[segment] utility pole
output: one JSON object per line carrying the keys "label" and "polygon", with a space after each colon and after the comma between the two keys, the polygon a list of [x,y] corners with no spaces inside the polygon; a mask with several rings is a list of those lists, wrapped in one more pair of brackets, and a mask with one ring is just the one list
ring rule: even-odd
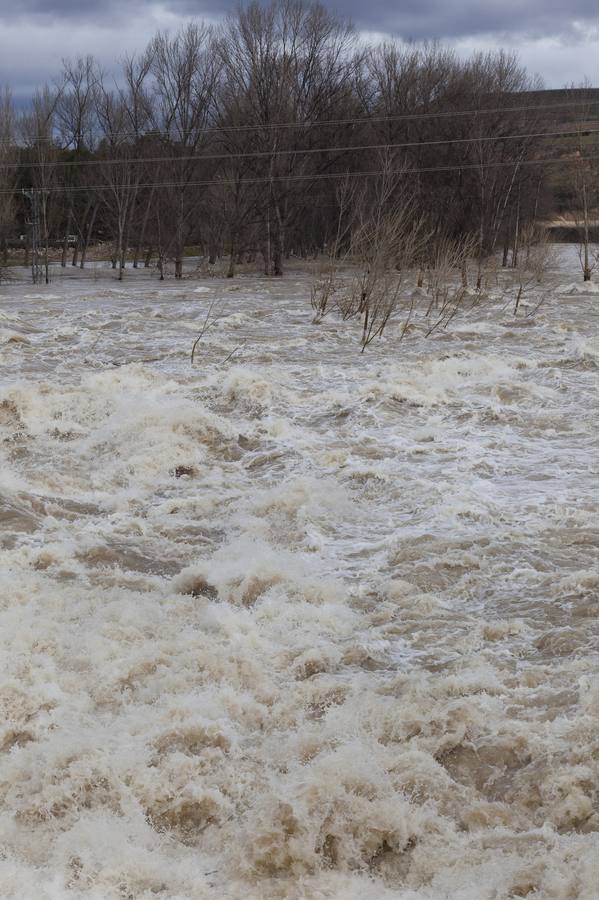
{"label": "utility pole", "polygon": [[31,242],[32,260],[31,264],[32,278],[33,283],[38,285],[42,280],[42,267],[40,263],[40,199],[41,191],[33,188],[28,190],[23,189],[21,193],[30,201],[31,207],[31,219],[27,220],[27,224],[31,225]]}

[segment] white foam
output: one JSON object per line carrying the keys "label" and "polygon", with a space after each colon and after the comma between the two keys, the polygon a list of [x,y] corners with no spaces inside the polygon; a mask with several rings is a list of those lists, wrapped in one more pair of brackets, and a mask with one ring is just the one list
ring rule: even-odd
{"label": "white foam", "polygon": [[[597,324],[594,293],[571,302],[551,291],[532,329],[506,314],[506,297],[488,298],[430,341],[422,322],[399,343],[395,331],[361,355],[356,350],[356,322],[310,326],[309,282],[301,277],[292,281],[210,285],[216,301],[227,294],[227,312],[191,368],[191,331],[200,331],[189,293],[166,283],[150,293],[128,284],[113,292],[92,282],[66,282],[24,305],[17,285],[2,286],[3,334],[25,334],[32,345],[2,344],[0,406],[0,843],[0,896],[19,898],[341,898],[349,900],[479,900],[530,895],[547,900],[594,900],[599,879],[597,786],[596,571],[597,497],[595,455]],[[242,361],[224,357],[247,339]]]}

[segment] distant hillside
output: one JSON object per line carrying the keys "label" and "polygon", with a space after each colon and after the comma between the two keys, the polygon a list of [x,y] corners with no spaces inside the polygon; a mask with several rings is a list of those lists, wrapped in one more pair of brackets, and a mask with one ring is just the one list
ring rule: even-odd
{"label": "distant hillside", "polygon": [[546,106],[548,113],[552,119],[565,126],[570,126],[574,123],[599,124],[599,88],[563,88],[557,89],[522,92],[517,94],[518,105],[527,106]]}
{"label": "distant hillside", "polygon": [[[551,166],[548,173],[548,183],[553,199],[553,212],[545,221],[545,225],[551,231],[554,241],[575,241],[579,240],[582,215],[580,209],[580,194],[576,187],[575,168],[571,162],[578,158],[599,156],[599,88],[563,88],[559,89],[522,92],[517,95],[517,105],[546,107],[547,113],[539,112],[542,122],[541,130],[546,130],[551,133],[564,132],[563,136],[556,136],[543,143],[540,155],[550,158],[564,159],[564,165]],[[593,239],[599,238],[599,211],[595,208],[589,213]]]}
{"label": "distant hillside", "polygon": [[[590,104],[599,106],[599,88],[566,88],[519,92],[517,95],[520,100],[526,100],[526,104],[552,105],[588,102]],[[575,110],[571,109],[571,114],[575,115]]]}

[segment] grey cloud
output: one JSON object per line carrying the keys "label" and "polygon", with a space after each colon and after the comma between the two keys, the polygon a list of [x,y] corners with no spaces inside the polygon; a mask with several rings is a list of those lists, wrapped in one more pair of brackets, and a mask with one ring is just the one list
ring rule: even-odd
{"label": "grey cloud", "polygon": [[[533,71],[540,71],[549,83],[557,86],[565,81],[579,81],[585,73],[599,82],[599,55],[596,51],[599,32],[599,8],[590,0],[574,0],[567,6],[560,0],[433,0],[323,0],[331,10],[352,19],[360,31],[392,34],[405,40],[441,39],[469,50],[479,47],[507,46],[522,51],[522,61]],[[215,18],[235,9],[235,0],[95,0],[0,0],[0,84],[10,84],[16,97],[26,99],[35,87],[58,74],[62,58],[91,53],[110,71],[126,53],[141,49],[158,28],[174,27],[193,16]],[[551,38],[551,49],[540,38]]]}
{"label": "grey cloud", "polygon": [[449,0],[406,0],[398,4],[389,0],[375,0],[365,3],[355,0],[343,3],[343,12],[350,16],[359,27],[393,32],[406,39],[456,38],[486,33],[505,34],[524,34],[534,37],[556,36],[575,38],[578,34],[574,22],[599,23],[599,11],[596,3],[591,0],[577,0],[565,5],[562,0],[491,0],[485,3],[478,0]]}
{"label": "grey cloud", "polygon": [[17,17],[22,23],[35,22],[53,23],[57,22],[74,23],[101,23],[106,26],[113,22],[143,20],[160,8],[183,17],[199,16],[223,12],[227,6],[226,0],[209,0],[205,3],[167,0],[158,4],[142,0],[98,0],[94,2],[75,0],[54,0],[50,3],[45,0],[19,0],[17,8],[7,0],[0,0],[0,21],[11,22]]}
{"label": "grey cloud", "polygon": [[[98,17],[112,14],[120,5],[113,0],[102,0],[96,3],[82,3],[75,0],[60,0],[50,3],[39,0],[20,0],[17,7],[5,0],[0,0],[0,19],[13,22],[16,17],[21,22],[31,22],[36,20],[51,21],[65,20],[78,22],[85,21],[92,21]],[[129,5],[129,7],[135,9],[137,2]]]}
{"label": "grey cloud", "polygon": [[[471,0],[403,0],[399,3],[392,0],[337,0],[325,0],[326,5],[352,20],[363,30],[391,32],[405,39],[419,40],[437,38],[455,39],[483,33],[508,34],[525,34],[532,37],[555,36],[573,40],[578,36],[575,21],[592,24],[599,23],[599,12],[594,0],[579,0],[566,4],[561,0],[491,0],[487,2]],[[75,0],[21,0],[18,4],[19,21],[37,20],[54,21],[115,23],[144,17],[157,6],[144,0],[98,0],[94,2]],[[176,16],[183,17],[224,14],[235,7],[235,0],[162,0],[159,6]],[[9,21],[15,17],[15,3],[0,0],[0,20]]]}
{"label": "grey cloud", "polygon": [[[573,0],[567,4],[560,0],[472,0],[356,0],[324,0],[324,4],[337,13],[350,19],[362,30],[391,32],[405,39],[422,40],[438,38],[454,39],[484,33],[507,34],[525,34],[532,37],[558,36],[575,40],[579,35],[574,22],[599,24],[599,10],[595,0]],[[235,7],[235,0],[215,0],[203,4],[193,0],[164,0],[164,6],[183,17],[209,11],[213,13],[226,12]]]}

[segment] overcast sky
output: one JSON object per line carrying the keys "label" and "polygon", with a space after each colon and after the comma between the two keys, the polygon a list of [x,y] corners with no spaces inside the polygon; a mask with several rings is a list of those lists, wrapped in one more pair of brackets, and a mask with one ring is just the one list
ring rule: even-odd
{"label": "overcast sky", "polygon": [[[361,32],[370,35],[393,35],[408,40],[439,39],[453,45],[461,55],[475,49],[492,49],[500,46],[517,50],[531,72],[540,74],[548,87],[558,87],[587,78],[595,85],[599,85],[599,5],[589,0],[505,0],[360,0],[325,0],[326,5],[335,11],[351,18]],[[142,47],[157,29],[175,28],[194,15],[214,22],[235,6],[235,0],[166,0],[161,3],[129,0],[0,0],[0,84],[9,84],[17,98],[29,96],[34,88],[59,73],[61,58],[93,53],[107,68],[125,54]]]}

